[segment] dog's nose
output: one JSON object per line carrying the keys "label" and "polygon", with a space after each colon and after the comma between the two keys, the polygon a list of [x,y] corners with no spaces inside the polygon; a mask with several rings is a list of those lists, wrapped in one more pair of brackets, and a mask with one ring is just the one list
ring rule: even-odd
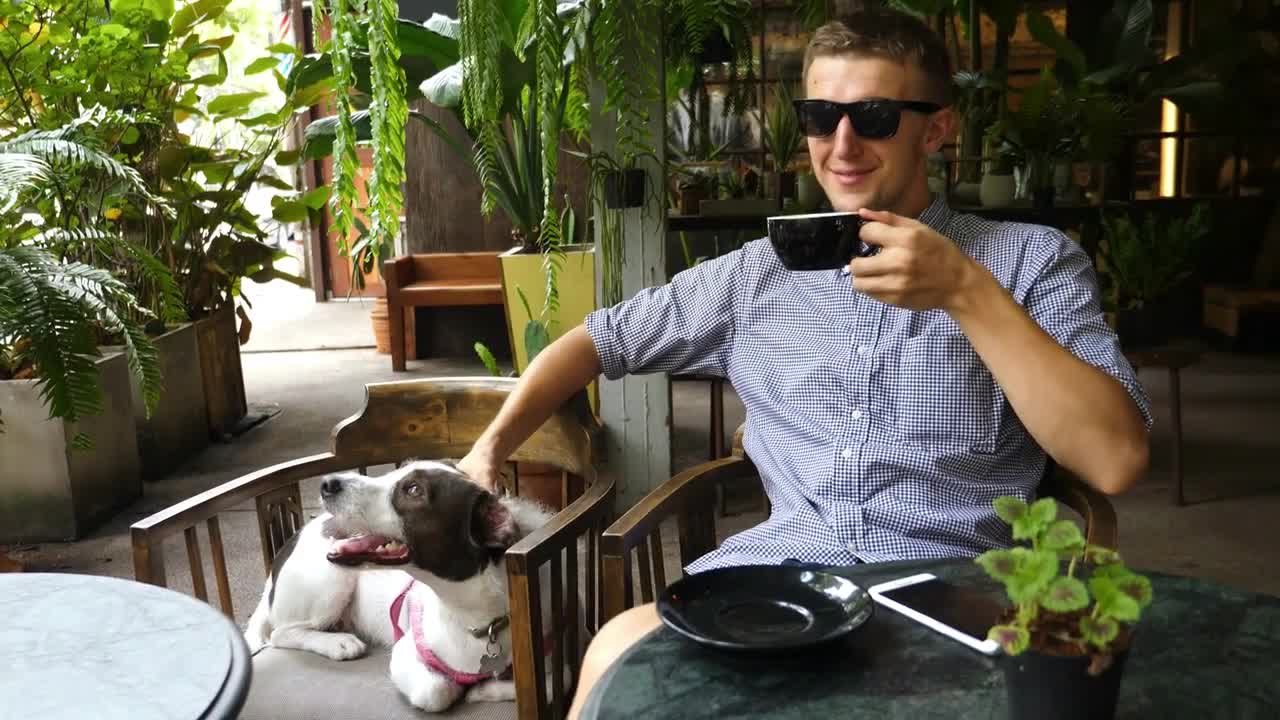
{"label": "dog's nose", "polygon": [[323,497],[332,497],[341,493],[343,488],[343,483],[340,478],[332,477],[323,480],[320,486],[320,492]]}

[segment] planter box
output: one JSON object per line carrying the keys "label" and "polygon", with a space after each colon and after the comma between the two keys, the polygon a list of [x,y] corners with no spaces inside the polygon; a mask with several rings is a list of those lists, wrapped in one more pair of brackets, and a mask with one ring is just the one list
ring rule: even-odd
{"label": "planter box", "polygon": [[780,214],[778,208],[778,200],[774,198],[740,198],[704,200],[700,203],[700,214],[704,216],[768,215]]}
{"label": "planter box", "polygon": [[247,405],[234,308],[228,305],[195,323],[204,394],[207,410],[208,432],[216,439],[224,439],[247,413]]}
{"label": "planter box", "polygon": [[[72,424],[50,418],[33,379],[0,381],[0,408],[4,421],[0,443],[0,543],[10,543],[78,540],[126,505],[141,496],[142,486],[128,363],[123,353],[111,352],[97,361],[103,387],[103,413]],[[94,444],[90,450],[72,449],[71,442],[82,431]]]}
{"label": "planter box", "polygon": [[[539,313],[545,301],[545,278],[542,268],[543,255],[536,253],[522,253],[517,246],[499,256],[501,268],[504,303],[513,363],[518,374],[522,374],[529,363],[524,341],[525,327],[530,318],[517,290],[522,291],[533,313]],[[550,339],[555,340],[584,321],[586,316],[595,309],[596,268],[593,245],[573,245],[564,247],[564,262],[557,279],[560,298],[560,308],[557,316],[551,318]],[[598,384],[593,380],[588,392],[593,409],[598,409]]]}
{"label": "planter box", "polygon": [[136,375],[130,374],[135,426],[144,482],[159,480],[208,445],[210,433],[196,324],[186,323],[152,339],[158,351],[162,375],[162,392],[158,405],[148,419],[140,383]]}
{"label": "planter box", "polygon": [[[517,372],[523,373],[529,363],[524,342],[524,329],[530,318],[516,290],[522,291],[533,313],[539,313],[545,301],[545,277],[542,269],[543,255],[536,253],[521,253],[517,247],[499,256],[502,273],[503,293],[513,358]],[[558,276],[560,310],[551,329],[551,340],[556,339],[582,322],[589,313],[595,309],[595,286],[596,280],[594,250],[589,246],[567,246],[564,253],[565,259]]]}

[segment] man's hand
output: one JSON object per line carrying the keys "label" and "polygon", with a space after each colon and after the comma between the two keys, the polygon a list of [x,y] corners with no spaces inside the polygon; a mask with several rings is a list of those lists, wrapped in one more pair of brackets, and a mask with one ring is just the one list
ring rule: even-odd
{"label": "man's hand", "polygon": [[502,486],[501,463],[489,460],[485,454],[474,448],[457,463],[457,468],[472,481],[490,492],[500,493]]}
{"label": "man's hand", "polygon": [[862,240],[882,247],[876,256],[855,259],[848,265],[855,289],[888,304],[916,311],[935,309],[951,310],[961,302],[966,289],[974,283],[980,266],[950,240],[919,221],[888,212],[863,209],[858,212],[866,222],[859,231]]}

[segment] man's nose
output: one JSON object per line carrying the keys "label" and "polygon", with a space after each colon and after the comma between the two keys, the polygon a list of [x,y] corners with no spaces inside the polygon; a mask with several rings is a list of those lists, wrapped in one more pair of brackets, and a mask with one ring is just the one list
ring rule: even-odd
{"label": "man's nose", "polygon": [[862,139],[856,133],[848,116],[842,116],[832,137],[834,152],[839,155],[858,155],[862,148]]}

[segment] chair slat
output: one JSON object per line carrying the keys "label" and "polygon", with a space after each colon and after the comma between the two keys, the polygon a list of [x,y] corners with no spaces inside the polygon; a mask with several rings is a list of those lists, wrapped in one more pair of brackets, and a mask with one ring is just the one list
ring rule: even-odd
{"label": "chair slat", "polygon": [[229,617],[234,619],[234,614],[229,584],[229,580],[218,518],[216,515],[209,518],[206,523],[215,575],[215,582],[217,586],[220,605],[224,613]]}
{"label": "chair slat", "polygon": [[663,545],[660,528],[655,526],[649,537],[650,552],[652,557],[653,573],[655,581],[655,589],[660,593],[667,585],[664,563]]}
{"label": "chair slat", "polygon": [[[574,542],[571,547],[566,548],[566,577],[567,583],[566,606],[563,617],[566,624],[565,645],[569,650],[568,658],[572,677],[576,678],[580,669],[579,656],[580,598],[580,579],[578,565],[578,543]],[[588,529],[587,533],[592,533],[594,529]]]}
{"label": "chair slat", "polygon": [[594,631],[599,629],[599,617],[597,611],[597,603],[599,583],[597,577],[597,571],[600,561],[598,543],[598,538],[603,528],[599,527],[593,527],[587,537],[587,546],[586,615],[588,626]]}
{"label": "chair slat", "polygon": [[[551,638],[551,704],[552,717],[558,718],[563,716],[566,710],[564,680],[563,676],[565,643],[565,625],[571,622],[564,612],[563,585],[561,556],[558,552],[550,561],[550,620],[552,627],[536,638]],[[545,657],[545,647],[542,652],[536,654]]]}
{"label": "chair slat", "polygon": [[653,584],[651,572],[649,546],[645,543],[641,543],[636,549],[637,565],[638,563],[641,588],[641,597],[643,603],[653,602]]}
{"label": "chair slat", "polygon": [[285,532],[283,524],[283,508],[280,502],[270,505],[271,519],[271,528],[272,548],[271,550],[273,558],[282,549],[285,539]]}
{"label": "chair slat", "polygon": [[255,498],[256,516],[259,532],[265,572],[270,573],[274,555],[270,534],[270,507],[266,496],[261,495]]}
{"label": "chair slat", "polygon": [[191,571],[193,590],[193,594],[202,601],[208,602],[202,559],[200,554],[197,528],[193,526],[184,530],[187,553]]}

